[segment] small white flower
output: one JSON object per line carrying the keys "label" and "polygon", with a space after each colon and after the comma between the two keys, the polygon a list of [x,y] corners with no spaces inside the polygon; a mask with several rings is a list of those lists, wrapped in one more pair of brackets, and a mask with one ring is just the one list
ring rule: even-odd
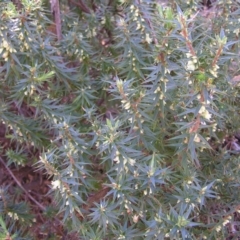
{"label": "small white flower", "polygon": [[197,133],[194,137],[194,142],[195,142],[199,143],[200,141],[200,139],[197,135]]}
{"label": "small white flower", "polygon": [[226,226],[230,221],[228,219],[223,222],[223,226]]}
{"label": "small white flower", "polygon": [[221,226],[217,226],[216,229],[217,232],[220,232],[221,230]]}
{"label": "small white flower", "polygon": [[187,183],[188,185],[192,184],[192,180],[188,180]]}
{"label": "small white flower", "polygon": [[213,114],[211,114],[206,110],[202,115],[205,119],[210,120],[212,115]]}
{"label": "small white flower", "polygon": [[60,188],[61,183],[60,180],[56,180],[51,182],[53,190],[54,189]]}
{"label": "small white flower", "polygon": [[150,38],[149,33],[146,33],[145,41],[149,44],[152,42],[152,39]]}
{"label": "small white flower", "polygon": [[136,223],[137,223],[139,219],[139,215],[134,215],[133,218],[133,222]]}
{"label": "small white flower", "polygon": [[209,71],[216,79],[218,75],[217,76],[217,71],[215,70],[211,70]]}
{"label": "small white flower", "polygon": [[193,61],[191,60],[189,61],[188,62],[186,68],[186,70],[190,71],[194,71],[195,70],[195,66]]}

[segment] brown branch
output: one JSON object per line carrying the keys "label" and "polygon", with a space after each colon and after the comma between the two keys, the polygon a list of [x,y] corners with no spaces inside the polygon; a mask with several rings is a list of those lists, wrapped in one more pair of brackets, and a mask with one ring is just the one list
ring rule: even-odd
{"label": "brown branch", "polygon": [[217,52],[215,56],[213,61],[212,62],[212,66],[213,68],[216,64],[221,54],[223,49],[223,45],[221,45],[217,51]]}
{"label": "brown branch", "polygon": [[13,4],[16,6],[18,11],[20,11],[22,9],[22,5],[20,0],[12,0]]}
{"label": "brown branch", "polygon": [[38,201],[34,199],[22,185],[14,175],[12,172],[7,166],[2,158],[3,157],[0,157],[0,161],[3,165],[14,180],[20,188],[24,191],[28,198],[29,198],[37,205],[38,205],[41,210],[45,211],[45,207],[38,202]]}
{"label": "brown branch", "polygon": [[82,2],[82,0],[78,0],[78,2],[72,1],[74,0],[69,0],[71,3],[79,7],[83,12],[88,13],[89,13],[90,15],[91,11],[85,4],[85,3]]}
{"label": "brown branch", "polygon": [[105,198],[107,194],[110,190],[110,187],[104,187],[101,189],[92,196],[88,197],[87,202],[88,203],[84,205],[83,208],[84,209],[88,211],[90,208],[94,207],[94,203],[98,203],[103,199]]}
{"label": "brown branch", "polygon": [[62,38],[62,30],[61,19],[61,15],[59,3],[59,0],[53,0],[55,1],[51,1],[51,10],[54,17],[55,24],[57,37],[57,38],[59,42]]}

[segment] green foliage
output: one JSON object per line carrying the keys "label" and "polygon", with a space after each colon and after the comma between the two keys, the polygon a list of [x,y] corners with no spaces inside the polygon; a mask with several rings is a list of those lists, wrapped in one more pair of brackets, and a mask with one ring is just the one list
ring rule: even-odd
{"label": "green foliage", "polygon": [[[46,211],[46,215],[61,218],[69,230],[77,231],[80,239],[223,239],[240,233],[235,218],[239,210],[240,158],[238,149],[223,147],[224,139],[239,130],[239,86],[233,77],[239,75],[239,5],[233,1],[218,1],[214,16],[205,16],[198,1],[170,1],[166,7],[155,1],[115,1],[95,0],[96,9],[90,15],[62,4],[63,39],[58,42],[55,37],[47,32],[51,23],[50,14],[38,1],[24,0],[20,11],[9,1],[0,2],[0,108],[1,123],[6,127],[5,137],[13,144],[0,151],[10,166],[29,165],[28,160],[47,173],[51,181],[51,193],[59,210],[58,214],[54,211]],[[6,206],[4,198],[1,193],[0,208],[3,216],[0,220],[2,236],[16,235],[22,237],[21,218],[29,221],[28,208],[16,198],[13,207]],[[14,225],[8,218],[11,211],[19,218]],[[38,162],[28,151],[38,152]],[[236,139],[231,142],[231,147],[236,143]],[[104,174],[98,173],[101,168]],[[230,150],[236,150],[233,155]]]}

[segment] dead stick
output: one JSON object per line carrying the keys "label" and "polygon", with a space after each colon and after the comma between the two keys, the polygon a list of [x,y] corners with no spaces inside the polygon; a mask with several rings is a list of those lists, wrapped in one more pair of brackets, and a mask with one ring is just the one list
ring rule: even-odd
{"label": "dead stick", "polygon": [[55,20],[56,30],[58,40],[59,42],[62,38],[62,31],[61,16],[60,8],[59,4],[59,0],[57,0],[55,3],[54,12],[54,16]]}
{"label": "dead stick", "polygon": [[2,158],[3,157],[0,157],[0,161],[3,165],[14,180],[17,184],[26,194],[33,202],[39,206],[41,210],[45,211],[45,207],[42,205],[30,195],[27,191],[17,179],[12,172],[7,166]]}

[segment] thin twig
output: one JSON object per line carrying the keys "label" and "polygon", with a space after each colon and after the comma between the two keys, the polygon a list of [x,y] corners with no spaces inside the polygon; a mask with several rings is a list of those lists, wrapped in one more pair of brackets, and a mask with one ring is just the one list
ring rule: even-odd
{"label": "thin twig", "polygon": [[0,161],[3,165],[14,180],[17,184],[26,194],[33,202],[39,206],[41,210],[45,211],[45,207],[42,205],[27,192],[27,191],[17,179],[12,172],[7,166],[2,158],[3,157],[0,157]]}
{"label": "thin twig", "polygon": [[89,13],[90,15],[91,11],[82,1],[83,0],[78,0],[80,1],[76,2],[72,0],[70,0],[71,3],[79,7],[83,12],[88,13]]}

